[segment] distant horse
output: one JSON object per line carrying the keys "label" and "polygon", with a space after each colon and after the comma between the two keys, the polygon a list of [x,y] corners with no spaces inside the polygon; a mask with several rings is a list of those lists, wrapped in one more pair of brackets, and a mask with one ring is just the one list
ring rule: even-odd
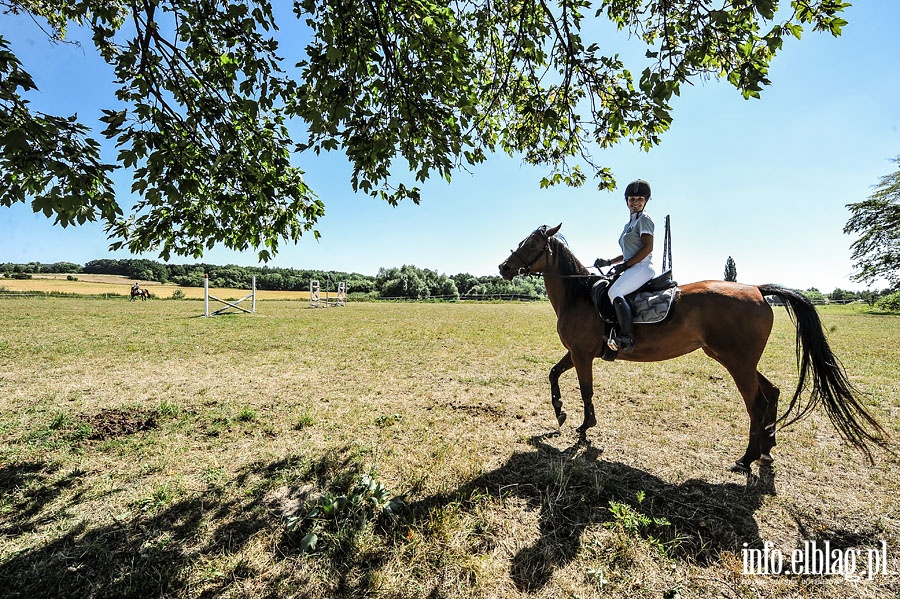
{"label": "distant horse", "polygon": [[[751,463],[771,464],[771,449],[776,445],[775,426],[790,417],[785,425],[798,421],[821,403],[838,433],[871,461],[870,442],[886,448],[885,431],[853,395],[854,390],[828,344],[816,308],[801,294],[776,285],[749,285],[720,281],[705,281],[680,286],[668,317],[659,324],[635,324],[633,352],[618,354],[618,359],[640,362],[662,361],[687,354],[698,348],[727,368],[744,400],[750,420],[749,439],[745,454],[730,468],[736,472],[748,472]],[[550,302],[556,312],[558,337],[568,351],[550,371],[551,402],[560,426],[565,420],[558,377],[575,366],[585,413],[583,423],[576,429],[582,436],[597,423],[593,403],[593,360],[603,354],[609,332],[608,325],[598,316],[589,291],[598,277],[590,273],[555,235],[562,225],[552,228],[540,227],[523,240],[499,268],[501,276],[509,281],[517,275],[542,274]],[[784,415],[777,417],[779,390],[756,369],[773,326],[773,311],[765,299],[766,295],[779,297],[796,323],[796,348],[800,381]],[[810,396],[804,405],[797,403],[810,375],[812,384]]]}
{"label": "distant horse", "polygon": [[143,302],[150,298],[150,294],[149,290],[141,288],[142,289],[137,289],[131,288],[131,296],[130,301],[134,301],[136,298],[140,297]]}

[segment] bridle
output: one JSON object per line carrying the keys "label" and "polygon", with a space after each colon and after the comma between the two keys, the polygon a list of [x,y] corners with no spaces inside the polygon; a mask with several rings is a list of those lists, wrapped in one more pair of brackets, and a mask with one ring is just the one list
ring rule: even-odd
{"label": "bridle", "polygon": [[524,241],[517,249],[511,251],[511,257],[516,257],[518,261],[524,264],[517,271],[517,276],[532,275],[541,275],[541,272],[532,272],[531,268],[545,253],[549,253],[552,257],[553,252],[551,246],[549,237],[545,235],[545,245],[542,251],[539,252],[531,262],[527,263],[520,255],[519,250],[525,245]]}
{"label": "bridle", "polygon": [[[545,246],[530,262],[526,263],[526,260],[521,256],[520,251],[525,244],[525,241],[516,249],[511,251],[511,257],[514,257],[523,264],[516,272],[516,276],[521,276],[532,275],[566,279],[573,278],[571,279],[580,278],[587,279],[596,278],[598,275],[590,274],[571,274],[567,275],[555,274],[550,275],[542,272],[535,272],[531,270],[534,264],[546,253],[552,256],[553,252],[552,246],[550,242],[551,237],[542,232],[539,228],[535,233],[540,232],[544,235]],[[601,273],[600,277],[605,276]]]}

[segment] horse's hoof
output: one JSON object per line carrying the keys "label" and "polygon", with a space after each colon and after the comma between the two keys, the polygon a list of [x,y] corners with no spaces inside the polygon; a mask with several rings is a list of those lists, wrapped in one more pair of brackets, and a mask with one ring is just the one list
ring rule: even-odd
{"label": "horse's hoof", "polygon": [[763,453],[757,461],[760,466],[769,466],[774,462],[774,458],[769,454]]}
{"label": "horse's hoof", "polygon": [[739,461],[736,461],[729,469],[730,472],[741,474],[750,474],[750,468]]}
{"label": "horse's hoof", "polygon": [[557,416],[558,425],[561,426],[566,422],[567,416],[566,412],[562,411]]}

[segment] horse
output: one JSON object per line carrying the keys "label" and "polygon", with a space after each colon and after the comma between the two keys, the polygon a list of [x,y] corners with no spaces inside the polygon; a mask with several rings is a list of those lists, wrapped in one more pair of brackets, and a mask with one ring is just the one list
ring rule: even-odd
{"label": "horse", "polygon": [[[632,352],[619,352],[616,359],[638,362],[654,362],[676,358],[699,349],[726,368],[743,398],[750,422],[746,453],[730,467],[731,471],[748,474],[753,463],[766,467],[773,462],[771,451],[776,444],[776,425],[783,427],[798,421],[821,404],[841,438],[864,453],[871,464],[871,444],[887,448],[886,432],[854,396],[855,390],[828,344],[815,306],[802,294],[777,285],[751,285],[722,281],[701,281],[678,287],[668,316],[659,324],[634,324],[634,346]],[[593,360],[603,355],[610,328],[598,314],[590,295],[591,285],[600,278],[587,270],[556,235],[563,224],[553,227],[542,226],[525,238],[498,269],[505,280],[528,274],[543,275],[548,297],[556,314],[558,335],[567,352],[549,372],[551,400],[559,427],[566,421],[558,378],[574,366],[583,404],[583,422],[576,430],[584,441],[587,431],[597,423],[593,402]],[[757,368],[774,322],[773,310],[764,296],[779,297],[795,324],[799,382],[785,413],[778,417],[779,390]],[[803,404],[801,394],[811,378],[811,393]]]}
{"label": "horse", "polygon": [[150,298],[150,294],[149,290],[143,288],[137,289],[131,288],[131,294],[130,301],[134,301],[139,296],[143,302]]}

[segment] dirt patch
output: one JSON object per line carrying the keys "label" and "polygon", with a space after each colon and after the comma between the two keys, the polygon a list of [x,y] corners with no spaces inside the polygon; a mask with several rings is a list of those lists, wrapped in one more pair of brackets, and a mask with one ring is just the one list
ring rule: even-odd
{"label": "dirt patch", "polygon": [[469,404],[455,401],[445,405],[451,409],[465,412],[474,417],[483,417],[492,420],[502,420],[510,418],[505,411],[495,406],[481,402],[474,404]]}
{"label": "dirt patch", "polygon": [[82,416],[82,420],[91,427],[92,431],[88,438],[94,440],[104,440],[134,434],[142,431],[151,430],[157,427],[156,414],[152,412],[140,410],[106,409],[89,416]]}

